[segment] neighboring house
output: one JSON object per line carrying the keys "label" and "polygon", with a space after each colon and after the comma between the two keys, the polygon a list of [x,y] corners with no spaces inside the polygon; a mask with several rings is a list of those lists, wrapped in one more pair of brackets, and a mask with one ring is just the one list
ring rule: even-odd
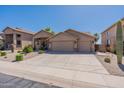
{"label": "neighboring house", "polygon": [[33,40],[33,47],[37,50],[41,49],[39,48],[43,48],[47,49],[48,48],[48,44],[47,39],[51,37],[52,35],[53,37],[53,34],[49,32],[42,30],[40,31],[35,34],[34,33]]}
{"label": "neighboring house", "polygon": [[33,37],[33,33],[25,31],[25,30],[19,28],[15,28],[7,27],[3,30],[3,34],[5,45],[5,49],[10,49],[11,48],[11,44],[14,44],[16,49],[21,49],[28,45],[32,45]]}
{"label": "neighboring house", "polygon": [[[110,52],[111,51],[115,50],[116,46],[116,36],[117,24],[116,23],[114,24],[108,28],[103,32],[101,33],[102,39],[102,47],[107,50],[107,48],[110,48]],[[122,26],[124,29],[124,18],[120,20],[122,21]],[[124,37],[123,39],[124,42]],[[124,32],[123,35],[124,36]]]}
{"label": "neighboring house", "polygon": [[70,29],[67,30],[63,32],[61,32],[48,39],[49,43],[49,50],[56,51],[68,51],[83,52],[94,52],[95,48],[94,50],[94,45],[95,39],[96,37],[88,33],[80,32]]}

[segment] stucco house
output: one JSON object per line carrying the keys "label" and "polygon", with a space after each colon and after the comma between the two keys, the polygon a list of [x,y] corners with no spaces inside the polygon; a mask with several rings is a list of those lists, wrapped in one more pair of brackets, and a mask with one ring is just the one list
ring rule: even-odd
{"label": "stucco house", "polygon": [[[110,51],[113,50],[111,51],[115,50],[116,46],[116,36],[117,24],[115,23],[112,25],[104,31],[101,33],[102,39],[102,47],[107,50],[107,47],[110,48]],[[124,28],[124,18],[122,19],[121,20],[122,24],[122,28]],[[123,32],[123,37],[124,37],[124,33]],[[124,42],[124,38],[123,39]],[[124,31],[124,30],[123,29],[123,31]]]}
{"label": "stucco house", "polygon": [[21,49],[28,45],[32,45],[33,41],[32,43],[33,39],[33,37],[34,33],[30,32],[27,31],[19,28],[15,28],[7,27],[3,30],[3,35],[5,46],[4,44],[5,49],[10,49],[11,48],[11,44],[14,44],[15,45],[15,49]]}
{"label": "stucco house", "polygon": [[42,30],[36,33],[35,34],[24,30],[19,28],[14,28],[8,27],[3,30],[3,36],[5,43],[5,49],[9,49],[11,48],[11,44],[15,44],[16,45],[16,49],[22,49],[26,46],[28,45],[32,45],[36,50],[38,50],[43,47],[43,48],[47,49],[51,51],[65,51],[82,52],[94,52],[95,48],[94,50],[94,45],[95,39],[96,37],[88,33],[82,32],[77,31],[72,29],[69,29],[63,32],[61,32],[55,35],[46,31]]}
{"label": "stucco house", "polygon": [[57,34],[52,37],[51,37],[48,39],[49,43],[49,50],[54,51],[66,51],[81,52],[94,52],[95,48],[94,50],[94,45],[95,39],[96,37],[88,33],[82,32],[77,31],[72,29],[69,29],[63,32],[61,32]]}
{"label": "stucco house", "polygon": [[48,43],[47,39],[53,36],[54,34],[51,33],[43,30],[42,30],[38,32],[33,35],[33,46],[36,50],[40,50],[38,49],[43,48],[48,49]]}

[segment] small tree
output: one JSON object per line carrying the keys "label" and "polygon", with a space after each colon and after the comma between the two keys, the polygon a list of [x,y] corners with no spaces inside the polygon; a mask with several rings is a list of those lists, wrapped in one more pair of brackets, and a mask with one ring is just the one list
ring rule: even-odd
{"label": "small tree", "polygon": [[53,33],[54,35],[54,33],[50,27],[48,27],[43,30],[50,33]]}
{"label": "small tree", "polygon": [[95,41],[96,43],[99,39],[99,35],[100,34],[96,33],[93,35],[96,37]]}
{"label": "small tree", "polygon": [[122,63],[123,49],[123,37],[122,24],[120,20],[117,24],[116,37],[116,48],[117,60],[118,64],[121,64]]}

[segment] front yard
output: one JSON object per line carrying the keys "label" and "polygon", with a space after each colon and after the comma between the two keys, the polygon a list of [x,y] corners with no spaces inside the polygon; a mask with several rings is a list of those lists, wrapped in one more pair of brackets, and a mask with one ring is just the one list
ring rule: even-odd
{"label": "front yard", "polygon": [[[15,52],[13,53],[10,51],[4,51],[6,52],[6,56],[0,56],[0,60],[12,62],[15,62],[16,60],[16,55],[19,53]],[[23,54],[23,60],[26,60],[39,55],[39,53],[37,52],[30,52],[32,53]]]}
{"label": "front yard", "polygon": [[22,50],[17,50],[11,49],[13,50],[8,50],[0,51],[0,60],[12,62],[14,62],[26,60],[36,56],[45,52],[45,50],[43,49],[38,50],[40,51],[34,51],[33,47],[31,45],[27,45],[29,46],[25,46]]}
{"label": "front yard", "polygon": [[[117,64],[117,59],[115,54],[109,53],[97,53],[96,58],[97,56],[97,58],[101,63],[107,70],[110,74],[120,76],[124,76],[124,58],[123,60],[123,64]],[[105,62],[104,59],[109,56],[111,61],[110,63]]]}

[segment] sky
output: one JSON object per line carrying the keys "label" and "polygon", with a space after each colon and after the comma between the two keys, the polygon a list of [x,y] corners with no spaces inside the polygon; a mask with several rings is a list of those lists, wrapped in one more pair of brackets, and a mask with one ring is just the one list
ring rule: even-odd
{"label": "sky", "polygon": [[[55,6],[50,5],[30,6],[14,6],[10,5],[12,6],[0,6],[0,31],[2,31],[7,26],[16,28],[16,27],[28,30],[28,31],[37,32],[44,28],[49,27],[56,33],[64,31],[67,29],[74,29],[81,32],[89,32],[93,34],[95,33],[99,33],[99,34],[114,23],[124,17],[124,6],[98,6],[93,5],[88,6],[84,5],[78,6],[80,5],[69,6],[71,5],[66,6],[54,5]],[[99,43],[101,42],[99,39]]]}

